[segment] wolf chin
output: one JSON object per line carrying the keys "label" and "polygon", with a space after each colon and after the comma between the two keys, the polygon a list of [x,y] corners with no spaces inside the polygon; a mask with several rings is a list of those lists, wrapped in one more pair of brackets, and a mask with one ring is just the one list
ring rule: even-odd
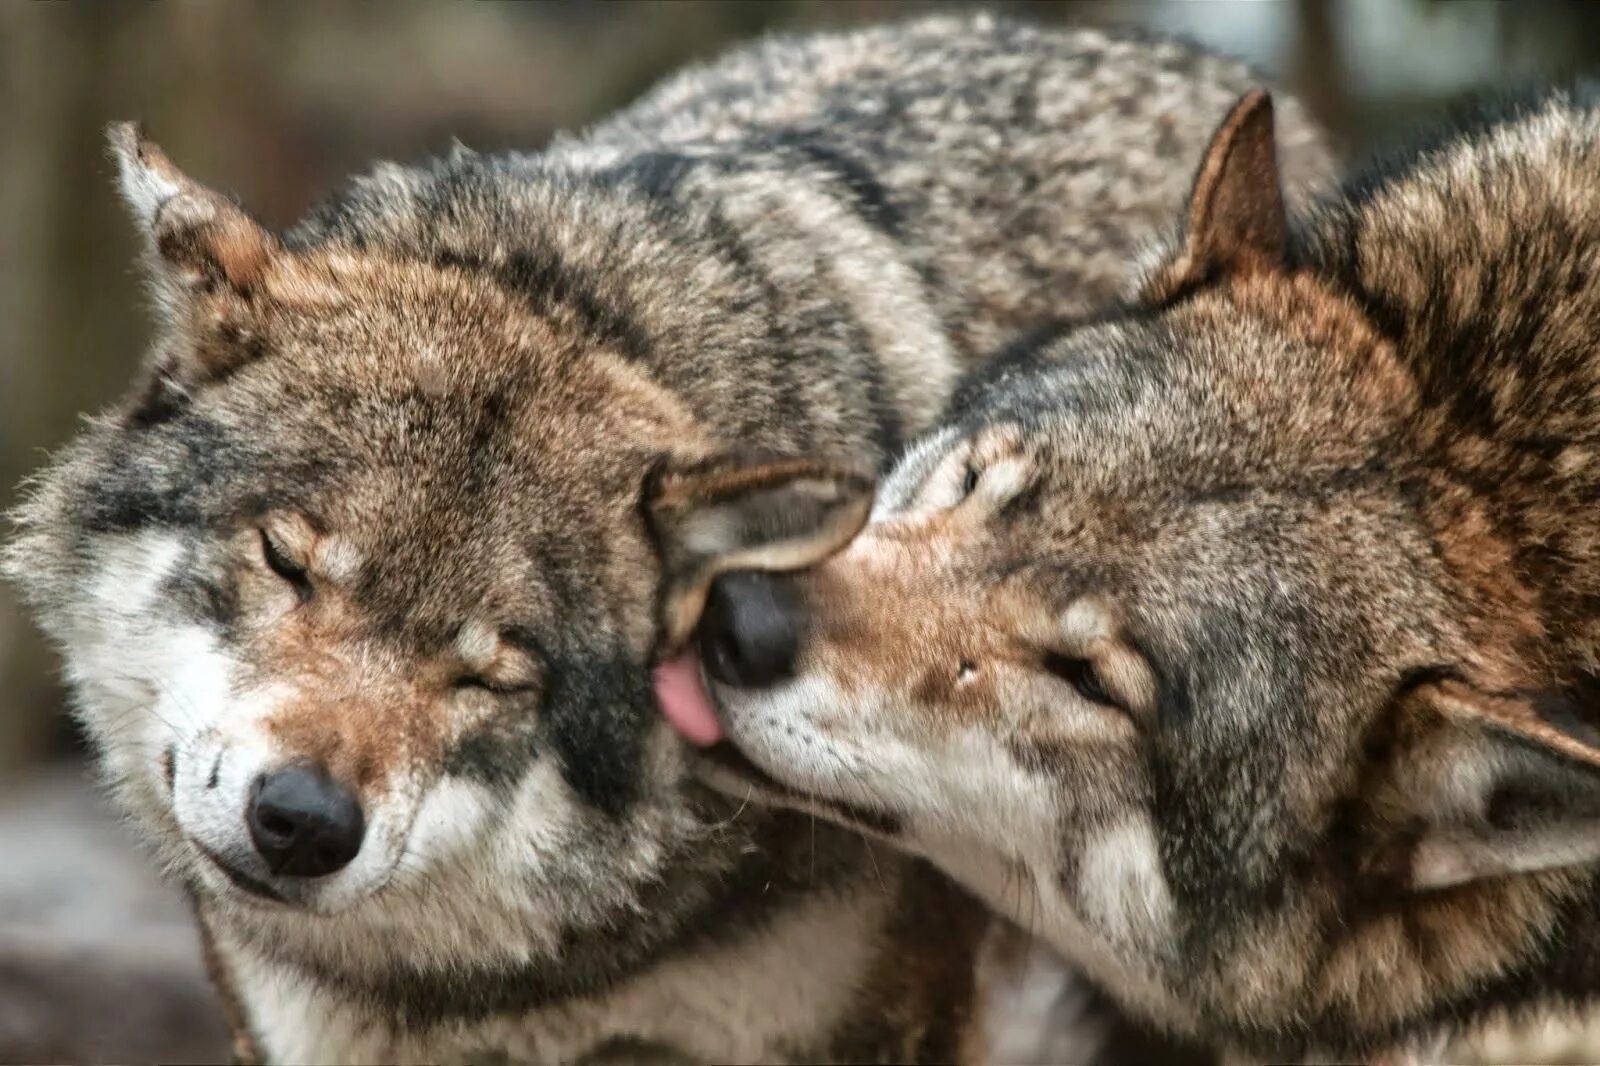
{"label": "wolf chin", "polygon": [[[938,414],[959,374],[1004,340],[1109,300],[1146,231],[1176,211],[1207,131],[1252,78],[1239,64],[1160,39],[1093,31],[1050,33],[980,16],[763,44],[669,81],[634,107],[541,153],[482,157],[464,149],[418,166],[377,165],[281,235],[183,172],[132,126],[111,132],[123,192],[142,235],[159,328],[127,399],[90,423],[33,483],[5,563],[60,649],[79,713],[115,796],[195,902],[243,1056],[303,1062],[472,1058],[926,1061],[974,1056],[972,951],[986,920],[975,902],[920,861],[873,848],[854,833],[719,797],[690,780],[686,747],[658,713],[651,668],[728,568],[807,565],[837,548],[863,518],[871,472]],[[1294,157],[1307,177],[1327,165],[1313,128],[1297,120]]]}
{"label": "wolf chin", "polygon": [[[1591,85],[1489,110],[1361,175],[1307,211],[1286,210],[1276,171],[1271,100],[1257,92],[1236,106],[1199,167],[1182,237],[1125,309],[1064,330],[976,373],[942,427],[909,452],[881,490],[873,523],[842,553],[786,586],[795,655],[760,684],[729,677],[706,655],[729,734],[749,760],[710,763],[712,778],[873,830],[935,861],[1097,975],[1132,1012],[1220,1047],[1274,1059],[1401,1050],[1503,1010],[1591,1000],[1600,990],[1595,931],[1600,927],[1600,684],[1600,448],[1600,98]],[[702,648],[730,637],[712,625]]]}

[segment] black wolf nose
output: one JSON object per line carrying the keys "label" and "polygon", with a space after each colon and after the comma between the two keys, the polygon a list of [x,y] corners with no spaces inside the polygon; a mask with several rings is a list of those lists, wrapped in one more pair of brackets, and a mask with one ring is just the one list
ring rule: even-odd
{"label": "black wolf nose", "polygon": [[299,762],[257,778],[253,786],[246,817],[252,841],[274,875],[298,877],[326,876],[348,865],[360,850],[364,833],[364,816],[356,798],[319,767]]}
{"label": "black wolf nose", "polygon": [[802,612],[793,584],[765,573],[735,572],[718,577],[712,584],[699,631],[701,655],[709,674],[720,683],[743,687],[766,687],[792,676],[801,634]]}

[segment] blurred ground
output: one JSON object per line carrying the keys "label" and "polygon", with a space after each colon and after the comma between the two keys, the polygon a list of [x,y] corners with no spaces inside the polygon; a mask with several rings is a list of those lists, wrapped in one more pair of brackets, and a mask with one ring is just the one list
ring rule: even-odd
{"label": "blurred ground", "polygon": [[227,1037],[200,964],[197,937],[187,907],[156,875],[80,773],[66,768],[0,788],[0,966],[0,1062],[94,1061],[196,1063],[227,1061]]}
{"label": "blurred ground", "polygon": [[[141,117],[172,156],[198,177],[235,192],[269,223],[286,224],[345,174],[375,158],[413,158],[444,149],[454,136],[481,150],[538,147],[557,129],[581,126],[628,100],[667,71],[758,33],[895,18],[929,6],[885,0],[735,0],[497,5],[298,5],[188,1],[158,5],[0,4],[0,405],[0,506],[10,506],[19,480],[71,434],[77,415],[108,403],[126,383],[146,336],[129,229],[111,191],[101,132],[108,120]],[[82,786],[82,745],[63,712],[54,659],[27,625],[8,589],[0,587],[0,931],[0,1060],[40,1061],[78,1054],[123,1060],[200,1061],[219,1057],[220,1035],[205,1003],[188,918]],[[1021,15],[1047,21],[1130,22],[1178,32],[1246,57],[1297,93],[1357,154],[1464,92],[1595,70],[1600,63],[1600,4],[1573,2],[1437,2],[1422,0],[1281,0],[1277,3],[1168,0],[1011,3]],[[1496,1059],[1600,1059],[1600,1040],[1574,1046],[1477,1044],[1477,1052]],[[1041,982],[1023,994],[1061,1006]]]}

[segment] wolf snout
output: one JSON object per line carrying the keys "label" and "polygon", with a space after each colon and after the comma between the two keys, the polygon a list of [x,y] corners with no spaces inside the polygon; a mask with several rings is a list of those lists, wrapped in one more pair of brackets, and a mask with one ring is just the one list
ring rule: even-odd
{"label": "wolf snout", "polygon": [[305,763],[295,763],[256,778],[249,795],[246,821],[253,846],[275,876],[312,878],[326,876],[345,868],[359,853],[365,832],[365,818],[357,798],[321,767]]}
{"label": "wolf snout", "polygon": [[803,633],[804,613],[800,596],[792,582],[780,575],[745,571],[723,574],[712,583],[698,633],[702,658],[709,676],[726,685],[749,688],[770,686],[792,676]]}

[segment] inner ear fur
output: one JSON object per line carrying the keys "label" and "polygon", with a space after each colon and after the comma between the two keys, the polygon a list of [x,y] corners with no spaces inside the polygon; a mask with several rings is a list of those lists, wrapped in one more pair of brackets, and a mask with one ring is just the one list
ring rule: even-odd
{"label": "inner ear fur", "polygon": [[1261,88],[1242,97],[1232,108],[1213,137],[1199,167],[1188,204],[1184,235],[1179,252],[1148,282],[1146,295],[1154,301],[1168,300],[1186,290],[1231,276],[1280,269],[1286,264],[1288,252],[1288,223],[1277,159],[1272,100],[1269,92]]}
{"label": "inner ear fur", "polygon": [[685,644],[698,622],[712,581],[721,574],[736,570],[791,571],[816,565],[848,544],[866,523],[873,499],[875,478],[861,467],[847,462],[807,458],[776,458],[757,454],[731,453],[687,462],[669,458],[661,461],[646,483],[643,505],[663,566],[660,607],[661,648],[670,653]]}
{"label": "inner ear fur", "polygon": [[1555,689],[1533,693],[1498,693],[1481,690],[1465,680],[1451,679],[1423,685],[1408,697],[1388,776],[1387,814],[1406,836],[1405,878],[1412,890],[1429,891],[1491,878],[1600,863],[1600,733],[1573,696]]}

